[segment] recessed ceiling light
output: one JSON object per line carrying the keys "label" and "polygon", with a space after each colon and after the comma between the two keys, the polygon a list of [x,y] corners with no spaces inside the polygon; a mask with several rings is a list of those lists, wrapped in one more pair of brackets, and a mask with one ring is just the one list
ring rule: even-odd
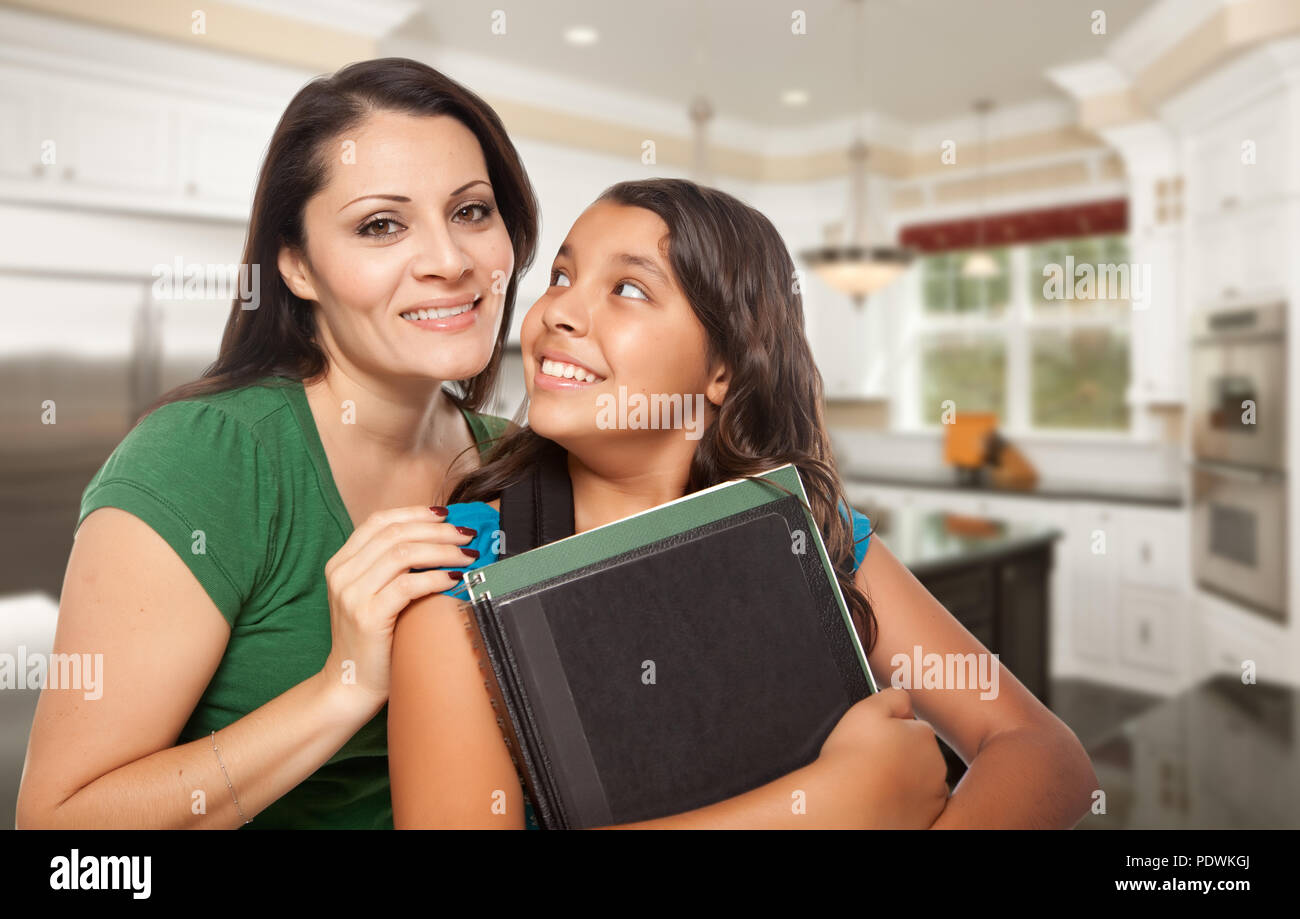
{"label": "recessed ceiling light", "polygon": [[595,29],[587,26],[574,26],[565,30],[564,37],[567,42],[574,45],[587,45],[594,44],[598,39],[598,34]]}
{"label": "recessed ceiling light", "polygon": [[792,106],[801,106],[806,104],[809,99],[809,95],[806,91],[797,89],[790,89],[781,93],[781,100],[785,105]]}

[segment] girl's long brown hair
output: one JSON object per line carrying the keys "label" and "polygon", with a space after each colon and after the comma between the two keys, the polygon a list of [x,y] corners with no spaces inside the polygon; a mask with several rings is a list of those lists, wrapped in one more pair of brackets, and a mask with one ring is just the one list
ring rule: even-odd
{"label": "girl's long brown hair", "polygon": [[515,265],[506,290],[500,329],[488,365],[474,377],[454,382],[447,394],[458,407],[477,411],[492,397],[511,322],[519,278],[533,262],[538,235],[538,207],[533,189],[516,150],[495,111],[476,94],[427,65],[406,58],[384,58],[355,63],[307,84],[289,103],[272,136],[257,182],[242,263],[260,266],[257,308],[246,310],[238,299],[233,302],[216,360],[195,380],[170,390],[147,408],[141,417],[170,402],[235,389],[269,375],[303,382],[324,372],[328,360],[317,342],[313,304],[292,294],[276,267],[281,246],[301,247],[304,243],[303,213],[306,203],[322,188],[328,176],[331,143],[374,111],[391,111],[420,115],[454,117],[478,138],[501,216],[511,237]]}
{"label": "girl's long brown hair", "polygon": [[[852,618],[868,652],[874,645],[878,628],[868,598],[854,583],[852,527],[823,418],[823,383],[804,332],[803,308],[793,262],[778,232],[764,215],[724,192],[685,180],[660,178],[617,183],[597,199],[646,209],[660,216],[669,228],[668,256],[676,280],[707,334],[710,361],[721,358],[731,370],[730,385],[714,421],[700,439],[692,459],[687,493],[733,479],[754,475],[786,462],[797,466]],[[549,442],[526,426],[510,432],[498,441],[482,466],[459,481],[449,501],[491,500],[527,472]]]}

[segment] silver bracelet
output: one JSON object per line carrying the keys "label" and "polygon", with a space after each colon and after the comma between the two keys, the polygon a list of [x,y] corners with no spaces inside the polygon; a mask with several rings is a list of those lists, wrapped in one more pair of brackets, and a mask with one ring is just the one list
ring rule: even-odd
{"label": "silver bracelet", "polygon": [[216,744],[215,739],[215,729],[211,734],[212,745],[220,766],[228,788],[229,788],[237,810],[245,825],[252,821],[246,818],[240,806],[232,785]]}

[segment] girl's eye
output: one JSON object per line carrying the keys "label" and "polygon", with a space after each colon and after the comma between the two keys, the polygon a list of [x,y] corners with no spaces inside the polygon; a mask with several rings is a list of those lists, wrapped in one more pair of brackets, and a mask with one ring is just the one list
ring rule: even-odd
{"label": "girl's eye", "polygon": [[636,292],[640,296],[634,296],[631,298],[649,300],[648,294],[634,283],[627,281],[620,281],[615,288],[615,292],[622,288],[628,288]]}
{"label": "girl's eye", "polygon": [[[393,218],[374,218],[361,226],[358,230],[358,234],[364,236],[374,238],[382,238],[396,234],[399,230],[393,228],[402,227]],[[376,227],[384,228],[387,232],[373,232]]]}
{"label": "girl's eye", "polygon": [[[563,271],[563,269],[552,269],[550,284],[553,286],[570,286],[569,280]],[[565,282],[563,285],[559,285],[559,278],[563,278]]]}
{"label": "girl's eye", "polygon": [[480,212],[480,216],[471,219],[467,222],[474,223],[478,223],[488,219],[495,210],[492,206],[484,202],[475,202],[461,207],[456,213],[461,214],[467,211],[475,211]]}

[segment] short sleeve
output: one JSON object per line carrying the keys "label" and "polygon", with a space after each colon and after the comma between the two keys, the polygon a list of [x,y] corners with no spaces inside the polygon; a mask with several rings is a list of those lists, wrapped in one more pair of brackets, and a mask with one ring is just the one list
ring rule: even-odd
{"label": "short sleeve", "polygon": [[111,506],[127,511],[155,530],[188,566],[226,620],[234,627],[240,610],[269,572],[278,503],[278,486],[267,456],[248,426],[220,408],[196,401],[170,403],[153,411],[128,433],[84,490],[77,526],[95,509]]}
{"label": "short sleeve", "polygon": [[841,515],[852,522],[853,532],[853,547],[855,563],[854,568],[855,572],[861,565],[868,547],[871,530],[871,524],[869,518],[856,509],[849,509],[845,503],[841,501],[840,506]]}
{"label": "short sleeve", "polygon": [[[486,502],[475,501],[449,504],[445,522],[455,526],[464,526],[476,531],[476,536],[463,547],[477,551],[479,556],[464,566],[443,568],[442,570],[453,570],[465,573],[493,562],[497,559],[497,549],[501,546],[500,519],[498,511]],[[467,589],[464,580],[444,593],[462,600],[468,599]]]}

